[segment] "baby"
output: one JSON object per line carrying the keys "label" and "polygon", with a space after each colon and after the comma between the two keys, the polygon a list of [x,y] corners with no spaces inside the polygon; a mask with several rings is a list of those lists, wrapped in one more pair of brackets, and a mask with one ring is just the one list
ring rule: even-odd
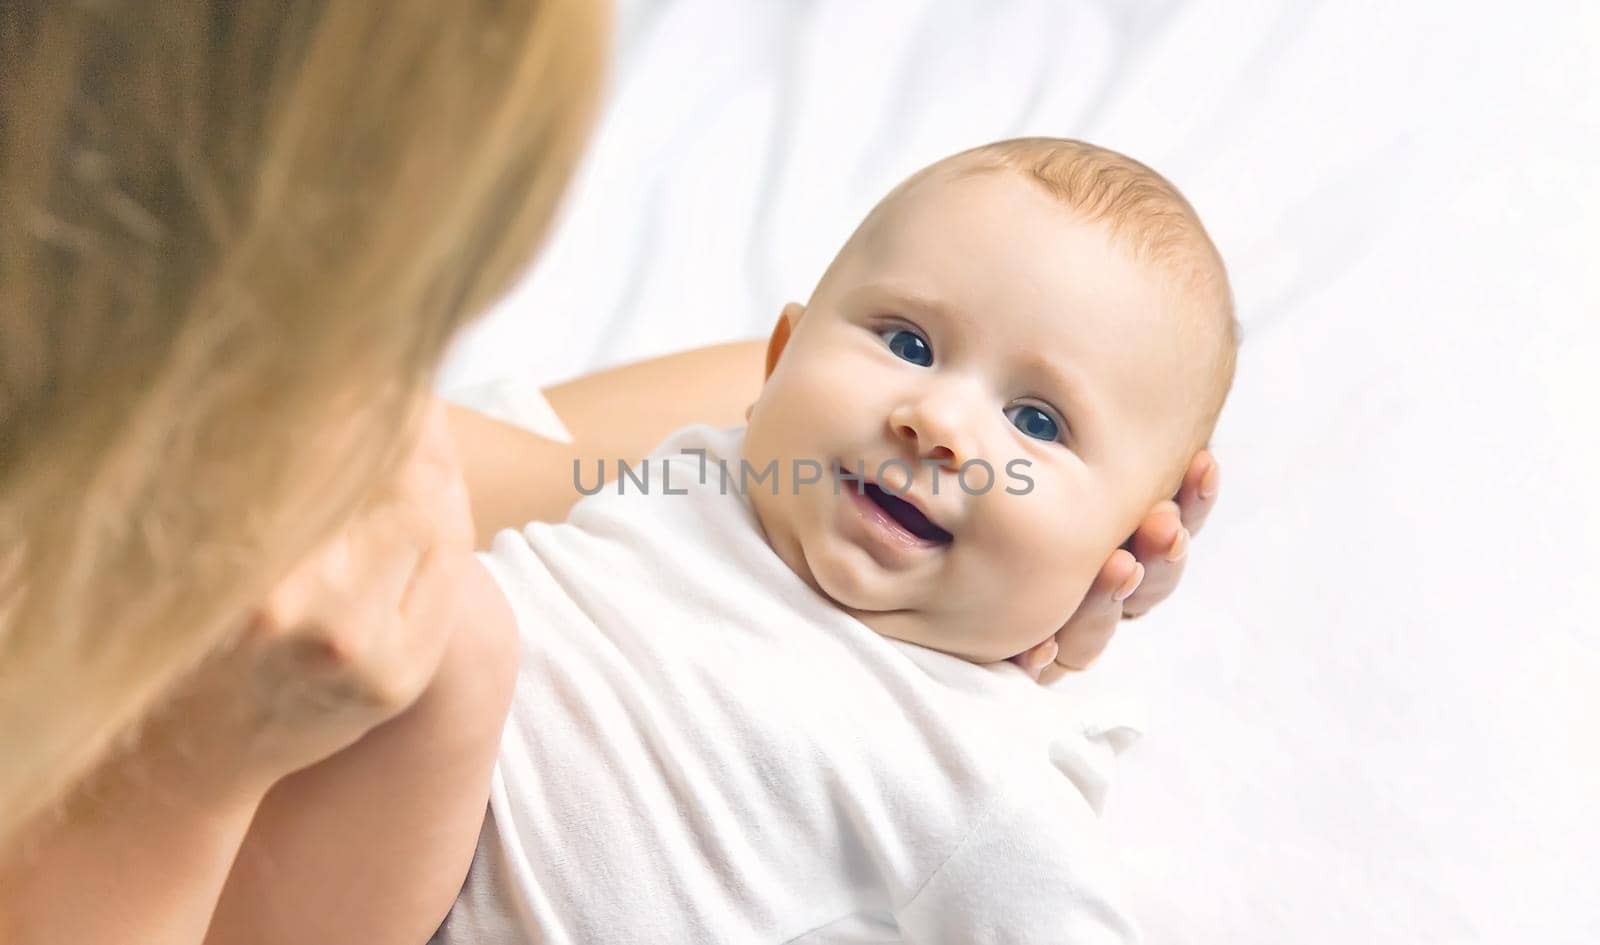
{"label": "baby", "polygon": [[1006,660],[1052,636],[1083,598],[1101,565],[1158,500],[1173,495],[1190,458],[1208,439],[1232,379],[1236,335],[1224,267],[1192,209],[1164,179],[1124,156],[1076,141],[1029,139],[991,144],[936,163],[899,186],[868,215],[825,274],[807,306],[786,306],[768,345],[767,381],[742,430],[685,429],[647,465],[579,503],[566,523],[502,533],[484,560],[517,615],[522,665],[474,869],[437,943],[1123,942],[1137,937],[1120,905],[1096,821],[1112,752],[1110,733],[1067,692],[1044,690]]}

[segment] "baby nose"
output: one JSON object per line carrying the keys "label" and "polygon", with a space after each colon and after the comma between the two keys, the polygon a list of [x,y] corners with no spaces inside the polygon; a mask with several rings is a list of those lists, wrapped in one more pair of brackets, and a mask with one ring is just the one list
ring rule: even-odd
{"label": "baby nose", "polygon": [[929,395],[906,402],[892,411],[889,420],[892,432],[911,445],[918,458],[938,460],[953,471],[972,456],[964,431],[963,412],[957,399],[949,396]]}

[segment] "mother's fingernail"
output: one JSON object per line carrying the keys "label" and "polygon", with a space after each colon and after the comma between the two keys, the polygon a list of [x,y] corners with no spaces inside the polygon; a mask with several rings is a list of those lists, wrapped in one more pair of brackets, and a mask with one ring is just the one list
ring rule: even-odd
{"label": "mother's fingernail", "polygon": [[1220,473],[1219,466],[1213,462],[1202,476],[1199,486],[1199,497],[1206,500],[1214,498],[1218,492]]}
{"label": "mother's fingernail", "polygon": [[1142,563],[1136,563],[1136,569],[1124,583],[1113,595],[1113,601],[1122,602],[1132,595],[1140,585],[1145,574],[1145,569]]}
{"label": "mother's fingernail", "polygon": [[1190,536],[1188,530],[1180,527],[1177,535],[1165,555],[1167,561],[1176,562],[1180,560],[1187,554]]}

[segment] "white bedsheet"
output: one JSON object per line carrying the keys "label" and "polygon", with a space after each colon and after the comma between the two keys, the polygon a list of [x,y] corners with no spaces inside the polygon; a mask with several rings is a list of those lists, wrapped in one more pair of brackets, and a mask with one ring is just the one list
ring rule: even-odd
{"label": "white bedsheet", "polygon": [[624,4],[611,99],[564,218],[537,269],[457,347],[441,382],[446,389],[510,376],[524,386],[679,348],[765,333],[784,301],[804,299],[839,243],[871,203],[904,174],[943,154],[990,139],[1032,133],[1080,136],[1134,154],[1172,177],[1197,206],[1230,264],[1246,334],[1236,388],[1214,443],[1224,466],[1225,493],[1178,597],[1143,621],[1127,624],[1097,673],[1145,694],[1150,734],[1127,755],[1109,814],[1152,943],[1600,943],[1600,379],[1600,301],[1595,262],[1600,199],[1600,4],[1567,3],[1031,2],[806,3],[683,0]]}

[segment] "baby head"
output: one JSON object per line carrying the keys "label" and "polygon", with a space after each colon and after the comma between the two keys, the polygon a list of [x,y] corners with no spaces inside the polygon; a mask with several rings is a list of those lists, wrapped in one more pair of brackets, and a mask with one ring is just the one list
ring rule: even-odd
{"label": "baby head", "polygon": [[794,488],[749,491],[755,512],[772,549],[808,584],[881,634],[984,663],[1009,658],[1052,636],[1083,599],[1102,565],[1158,501],[1173,496],[1194,453],[1207,442],[1232,380],[1237,335],[1222,261],[1190,205],[1173,186],[1147,167],[1115,152],[1072,140],[1018,139],[979,147],[936,163],[903,182],[869,213],[825,273],[807,305],[787,305],[769,342],[766,384],[750,412],[743,457],[752,467],[790,469],[807,460],[845,475]]}

